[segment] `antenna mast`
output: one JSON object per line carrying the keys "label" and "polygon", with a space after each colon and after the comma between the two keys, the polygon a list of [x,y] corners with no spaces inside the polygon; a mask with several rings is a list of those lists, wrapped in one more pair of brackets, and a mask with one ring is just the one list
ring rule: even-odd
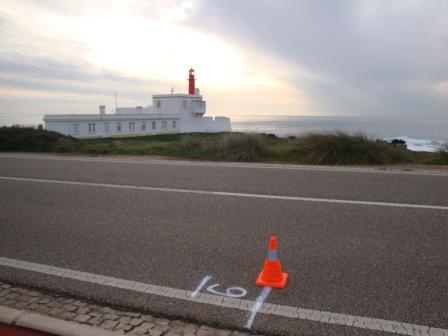
{"label": "antenna mast", "polygon": [[116,91],[114,93],[115,97],[115,101],[116,111],[118,106],[117,99],[117,95]]}

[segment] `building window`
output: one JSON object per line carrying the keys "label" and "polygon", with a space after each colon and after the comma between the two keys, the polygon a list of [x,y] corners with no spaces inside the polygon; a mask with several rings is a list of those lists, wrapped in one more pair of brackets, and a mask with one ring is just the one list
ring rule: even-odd
{"label": "building window", "polygon": [[108,123],[104,123],[104,131],[105,133],[109,133],[109,123],[107,122]]}
{"label": "building window", "polygon": [[141,129],[144,131],[145,129],[146,131],[146,122],[144,121],[142,121]]}
{"label": "building window", "polygon": [[117,122],[116,127],[117,132],[121,132],[121,123],[119,122]]}
{"label": "building window", "polygon": [[162,128],[165,129],[167,128],[167,121],[162,121]]}
{"label": "building window", "polygon": [[135,129],[135,122],[129,122],[129,131],[134,131]]}
{"label": "building window", "polygon": [[203,101],[195,101],[195,105],[196,109],[205,109],[205,102]]}
{"label": "building window", "polygon": [[73,124],[73,134],[75,135],[79,135],[79,124]]}
{"label": "building window", "polygon": [[89,133],[95,133],[95,123],[89,123],[88,125]]}
{"label": "building window", "polygon": [[173,128],[176,128],[176,121],[172,121],[172,124]]}
{"label": "building window", "polygon": [[156,101],[156,106],[157,108],[161,108],[161,101]]}
{"label": "building window", "polygon": [[183,109],[187,109],[187,100],[183,100]]}
{"label": "building window", "polygon": [[156,123],[154,120],[152,123],[152,130],[156,130]]}

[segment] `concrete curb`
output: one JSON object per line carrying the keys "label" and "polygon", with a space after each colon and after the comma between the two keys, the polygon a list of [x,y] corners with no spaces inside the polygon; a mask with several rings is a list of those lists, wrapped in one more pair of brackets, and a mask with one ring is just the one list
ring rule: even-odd
{"label": "concrete curb", "polygon": [[14,325],[63,336],[116,336],[116,333],[102,329],[76,323],[58,319],[31,312],[11,308],[3,306],[0,306],[0,322],[5,324]]}

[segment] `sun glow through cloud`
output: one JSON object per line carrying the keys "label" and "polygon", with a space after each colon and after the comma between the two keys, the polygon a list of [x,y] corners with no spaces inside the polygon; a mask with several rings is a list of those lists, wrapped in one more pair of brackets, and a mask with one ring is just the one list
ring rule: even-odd
{"label": "sun glow through cloud", "polygon": [[[191,66],[197,70],[198,86],[209,101],[209,113],[214,115],[257,114],[272,113],[273,105],[282,110],[282,114],[308,112],[309,106],[305,93],[288,82],[292,75],[300,73],[300,69],[269,55],[234,44],[229,40],[188,25],[188,14],[198,5],[199,1],[159,1],[148,4],[134,0],[124,5],[119,1],[111,1],[107,5],[101,1],[93,2],[80,0],[79,5],[62,12],[51,6],[47,6],[28,0],[7,1],[3,9],[14,24],[15,36],[21,35],[19,46],[13,39],[9,43],[9,50],[22,55],[29,55],[82,66],[85,70],[97,73],[114,73],[119,76],[153,84],[133,88],[120,82],[116,83],[96,82],[104,92],[119,91],[120,101],[138,105],[150,103],[151,94],[168,92],[173,86],[176,92],[186,92],[187,71]],[[39,89],[35,84],[33,88],[12,89],[4,92],[19,92],[29,99],[54,97],[57,101],[65,96],[63,91],[48,90],[39,94]],[[73,98],[83,100],[83,95],[78,89],[86,87],[85,83],[67,80],[78,87],[72,92],[66,91],[66,100],[73,105]],[[146,101],[134,100],[125,93],[134,90],[141,92],[147,90]],[[47,77],[48,87],[54,87],[54,81]],[[112,105],[110,97],[106,100],[96,102]],[[85,97],[87,102],[92,100],[91,95]]]}
{"label": "sun glow through cloud", "polygon": [[[260,85],[277,86],[278,82],[267,70],[261,59],[263,55],[257,55],[256,59],[248,59],[247,52],[232,45],[216,36],[198,31],[181,23],[186,16],[185,10],[194,6],[194,2],[180,2],[163,1],[158,4],[157,12],[164,12],[163,16],[147,16],[136,13],[137,10],[125,10],[117,5],[108,7],[91,5],[79,16],[61,16],[49,11],[32,6],[38,13],[31,22],[25,22],[29,29],[55,39],[78,41],[84,45],[88,53],[79,56],[87,57],[89,62],[99,69],[110,69],[130,76],[161,79],[168,81],[179,81],[179,76],[184,77],[188,66],[196,67],[203,83],[214,86],[250,87]],[[10,8],[12,15],[23,10],[26,2],[20,1]]]}
{"label": "sun glow through cloud", "polygon": [[119,13],[108,12],[110,13],[94,13],[84,20],[85,24],[80,34],[91,50],[91,60],[96,66],[114,69],[131,75],[156,78],[163,78],[167,80],[179,80],[179,73],[186,77],[186,66],[199,66],[202,78],[212,85],[248,85],[247,80],[244,74],[245,66],[239,54],[234,49],[217,38],[194,30],[190,28],[159,21],[149,21],[139,17],[125,16]]}

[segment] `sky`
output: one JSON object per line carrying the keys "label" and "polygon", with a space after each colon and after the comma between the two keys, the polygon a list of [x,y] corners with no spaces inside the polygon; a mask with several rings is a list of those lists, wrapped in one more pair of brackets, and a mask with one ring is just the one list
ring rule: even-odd
{"label": "sky", "polygon": [[42,114],[63,113],[97,113],[98,105],[105,104],[108,114],[114,109],[116,91],[118,106],[150,105],[153,93],[187,92],[188,68],[196,69],[197,85],[207,101],[208,115],[240,116],[245,115],[371,116],[424,120],[448,120],[448,0],[242,0],[238,1],[218,0],[79,0],[70,2],[57,0],[3,0],[0,10],[0,125],[42,123]]}

